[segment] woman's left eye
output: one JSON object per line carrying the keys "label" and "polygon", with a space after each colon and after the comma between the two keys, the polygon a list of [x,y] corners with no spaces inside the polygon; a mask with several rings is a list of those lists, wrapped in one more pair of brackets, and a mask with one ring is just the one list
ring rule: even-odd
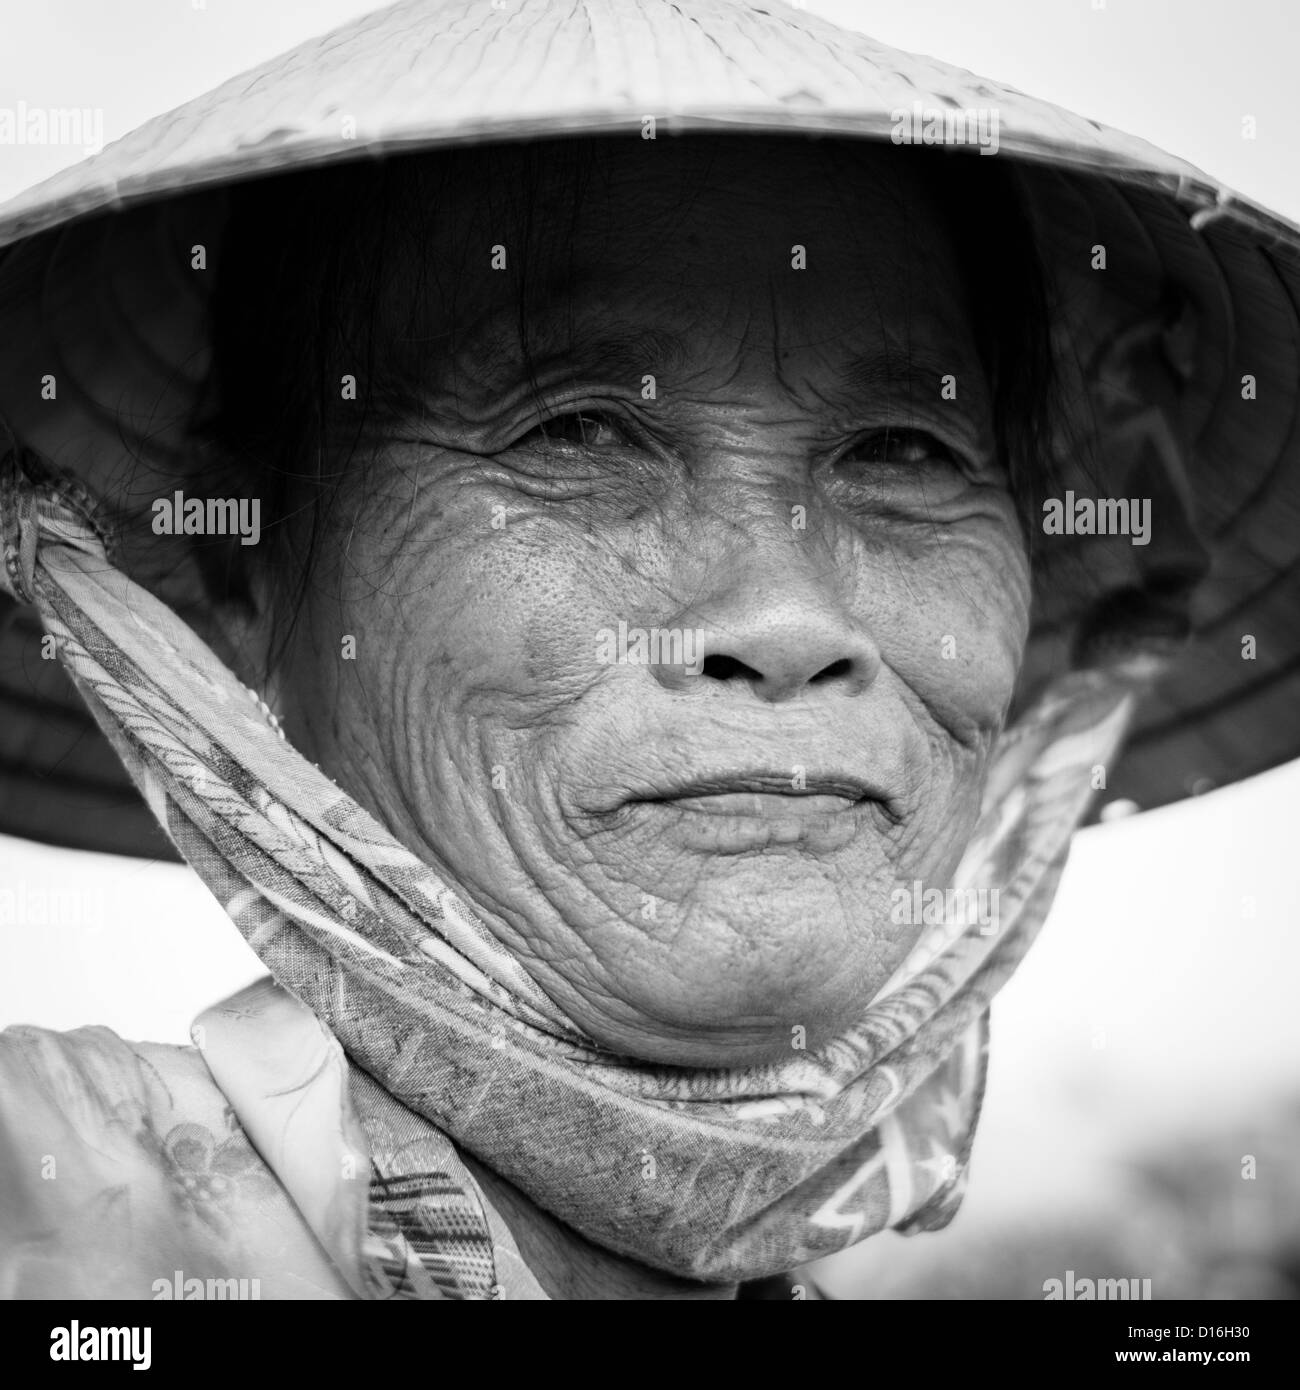
{"label": "woman's left eye", "polygon": [[582,447],[596,447],[604,445],[625,445],[630,442],[623,430],[610,418],[597,412],[585,411],[573,411],[554,416],[542,422],[515,441],[514,447],[544,446],[559,443]]}
{"label": "woman's left eye", "polygon": [[884,428],[861,438],[841,457],[841,461],[859,461],[871,464],[903,466],[921,466],[928,463],[939,463],[961,468],[963,462],[954,451],[925,430],[906,428]]}

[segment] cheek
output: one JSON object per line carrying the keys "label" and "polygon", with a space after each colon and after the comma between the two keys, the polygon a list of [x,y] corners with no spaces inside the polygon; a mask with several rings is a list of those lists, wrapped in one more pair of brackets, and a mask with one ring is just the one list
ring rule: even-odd
{"label": "cheek", "polygon": [[1028,633],[1030,588],[1026,548],[1008,498],[971,515],[946,519],[937,516],[914,543],[895,548],[889,567],[876,567],[878,581],[890,594],[878,639],[885,661],[947,732],[960,743],[982,741],[1000,727],[1013,696]]}
{"label": "cheek", "polygon": [[570,704],[596,678],[596,633],[608,623],[619,578],[607,550],[582,527],[568,524],[474,476],[474,459],[444,454],[421,471],[398,479],[368,499],[349,540],[343,606],[347,620],[387,652],[392,689],[406,692],[403,698],[446,713],[453,709],[472,716],[500,710],[513,723],[526,725]]}

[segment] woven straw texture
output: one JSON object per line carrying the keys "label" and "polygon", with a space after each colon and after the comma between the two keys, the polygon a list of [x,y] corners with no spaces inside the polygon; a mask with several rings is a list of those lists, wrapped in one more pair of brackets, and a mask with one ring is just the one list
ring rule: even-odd
{"label": "woven straw texture", "polygon": [[[149,402],[151,430],[202,376],[204,361],[201,308],[183,271],[191,243],[215,235],[223,184],[331,162],[461,143],[607,131],[638,137],[648,115],[660,131],[816,132],[888,141],[898,109],[996,109],[1000,158],[1016,163],[1057,291],[1056,336],[1064,357],[1085,364],[1119,327],[1158,310],[1174,285],[1196,322],[1191,367],[1177,410],[1206,569],[1192,605],[1193,638],[1141,711],[1129,749],[1103,796],[1155,807],[1259,772],[1300,754],[1300,443],[1295,410],[1300,368],[1300,229],[1226,190],[1195,168],[1137,139],[947,64],[891,49],[773,0],[578,0],[406,0],[304,45],[163,116],[0,208],[0,303],[0,411],[21,439],[61,460],[116,447],[131,424],[131,393]],[[60,671],[42,658],[32,614],[2,600],[0,631],[0,830],[60,844],[150,856],[171,853]],[[1068,665],[1084,619],[1067,576],[1080,557],[1059,546],[1039,577],[1025,691]],[[1087,551],[1089,572],[1115,591],[1141,582],[1153,555],[1118,546]],[[77,387],[42,411],[38,379],[52,361]],[[1105,276],[1090,271],[1089,252],[1099,242],[1109,249]],[[1242,399],[1243,375],[1256,378],[1255,398]],[[1243,637],[1255,638],[1254,658],[1243,661]],[[1133,477],[1118,475],[1111,493],[1119,497]]]}

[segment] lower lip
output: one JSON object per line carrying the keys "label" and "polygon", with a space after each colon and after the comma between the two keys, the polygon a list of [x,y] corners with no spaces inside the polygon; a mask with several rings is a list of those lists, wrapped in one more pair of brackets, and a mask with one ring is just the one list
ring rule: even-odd
{"label": "lower lip", "polygon": [[693,847],[716,853],[744,853],[773,847],[796,846],[823,852],[844,847],[861,831],[874,803],[826,793],[798,796],[775,793],[738,792],[680,797],[635,803],[628,810],[661,819],[674,818],[676,831]]}

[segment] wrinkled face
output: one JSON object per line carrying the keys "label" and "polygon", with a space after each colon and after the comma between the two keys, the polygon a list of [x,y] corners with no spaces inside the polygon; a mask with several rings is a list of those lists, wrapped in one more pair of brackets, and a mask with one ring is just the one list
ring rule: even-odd
{"label": "wrinkled face", "polygon": [[373,460],[344,499],[277,693],[291,739],[458,888],[547,991],[596,1039],[638,1057],[695,1065],[737,1065],[788,1055],[796,1025],[814,1048],[853,1019],[902,962],[919,929],[892,920],[893,889],[948,885],[975,819],[987,757],[1010,701],[1027,630],[1028,568],[1006,475],[993,449],[990,398],[954,256],[922,186],[885,149],[838,172],[812,145],[632,139],[609,146],[580,194],[559,172],[536,207],[530,240],[485,197],[462,203],[430,245],[418,304],[396,267],[386,293],[422,326],[424,406],[376,432]]}

